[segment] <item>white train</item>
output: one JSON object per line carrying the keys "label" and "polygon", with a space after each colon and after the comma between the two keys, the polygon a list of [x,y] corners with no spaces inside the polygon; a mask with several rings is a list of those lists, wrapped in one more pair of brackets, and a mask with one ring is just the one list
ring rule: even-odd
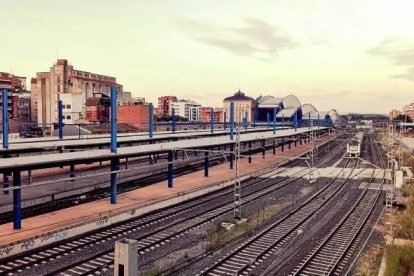
{"label": "white train", "polygon": [[347,145],[347,150],[346,155],[349,157],[359,157],[361,154],[361,146],[364,135],[365,134],[361,131],[357,133],[354,138],[352,138],[350,142]]}

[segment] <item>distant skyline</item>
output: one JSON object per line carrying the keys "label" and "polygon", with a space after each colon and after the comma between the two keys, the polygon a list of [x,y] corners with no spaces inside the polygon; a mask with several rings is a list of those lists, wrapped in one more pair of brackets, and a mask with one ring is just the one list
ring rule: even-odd
{"label": "distant skyline", "polygon": [[341,115],[349,112],[370,113],[386,113],[413,101],[414,77],[414,1],[410,0],[335,0],[246,1],[143,0],[138,1],[128,0],[111,1],[95,0],[75,1],[59,0],[30,0],[10,1],[0,0],[2,11],[2,26],[0,30],[0,70],[27,77],[30,88],[30,77],[35,77],[36,72],[47,71],[58,57],[67,59],[77,69],[113,76],[123,85],[125,90],[156,104],[158,96],[169,95],[192,99],[208,106],[222,106],[222,99],[240,89],[248,95],[255,98],[260,95],[272,95],[279,98],[293,93],[304,103],[312,103],[320,110],[337,109]]}

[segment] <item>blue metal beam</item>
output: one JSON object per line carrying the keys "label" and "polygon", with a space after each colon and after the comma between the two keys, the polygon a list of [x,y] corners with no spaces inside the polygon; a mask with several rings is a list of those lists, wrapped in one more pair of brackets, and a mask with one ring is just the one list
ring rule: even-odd
{"label": "blue metal beam", "polygon": [[172,108],[172,132],[175,133],[176,129],[176,121],[175,114],[175,110],[176,109]]}
{"label": "blue metal beam", "polygon": [[153,104],[151,103],[149,103],[149,138],[153,138],[153,131],[154,123],[153,121],[154,117]]}
{"label": "blue metal beam", "polygon": [[207,148],[205,152],[204,165],[204,176],[207,177],[208,177],[209,173],[209,155],[207,150]]}
{"label": "blue metal beam", "polygon": [[276,108],[277,107],[273,108],[273,134],[277,133],[276,132]]}
{"label": "blue metal beam", "polygon": [[252,141],[250,141],[248,142],[249,150],[248,163],[252,163]]}
{"label": "blue metal beam", "polygon": [[311,126],[311,115],[309,112],[308,116],[309,114],[308,118],[309,122],[308,120],[308,127],[310,130]]}
{"label": "blue metal beam", "polygon": [[320,126],[320,114],[318,114],[318,129]]}
{"label": "blue metal beam", "polygon": [[270,116],[269,112],[267,112],[267,116],[266,127],[268,129],[270,125]]}
{"label": "blue metal beam", "polygon": [[294,114],[294,126],[296,132],[297,130],[298,121],[297,114],[297,110]]}
{"label": "blue metal beam", "polygon": [[8,137],[9,126],[8,113],[8,91],[5,89],[3,89],[2,92],[2,133],[3,137],[2,142],[3,149],[7,149],[9,148]]}
{"label": "blue metal beam", "polygon": [[248,118],[247,120],[248,113],[249,112],[245,111],[244,122],[244,127],[246,131],[248,127]]}
{"label": "blue metal beam", "polygon": [[262,140],[262,158],[265,158],[265,154],[266,150],[265,145],[265,140]]}
{"label": "blue metal beam", "polygon": [[231,102],[230,105],[230,140],[234,140],[234,111],[235,113],[234,108],[234,102]]}
{"label": "blue metal beam", "polygon": [[282,128],[284,128],[285,124],[285,118],[283,113],[282,115]]}
{"label": "blue metal beam", "polygon": [[230,163],[229,161],[230,165],[230,169],[233,169],[234,167],[234,153],[233,155],[234,148],[234,144],[231,144],[230,147],[230,153],[231,151],[230,156]]}
{"label": "blue metal beam", "polygon": [[173,153],[174,152],[170,151],[168,153],[168,188],[172,188],[173,186]]}
{"label": "blue metal beam", "polygon": [[111,162],[111,174],[110,178],[111,184],[111,204],[116,204],[117,202],[117,175],[116,171],[120,170],[119,169],[119,159],[112,159]]}
{"label": "blue metal beam", "polygon": [[59,139],[63,139],[63,105],[62,100],[59,100],[58,103],[58,131]]}
{"label": "blue metal beam", "polygon": [[21,213],[21,173],[20,171],[14,171],[13,174],[13,188],[14,186],[13,193],[13,226],[14,230],[21,229],[21,222],[22,218]]}
{"label": "blue metal beam", "polygon": [[214,111],[212,107],[210,110],[210,131],[213,135],[214,131]]}
{"label": "blue metal beam", "polygon": [[118,91],[117,91],[116,87],[112,86],[111,89],[111,100],[110,98],[111,104],[111,152],[116,154],[117,150],[117,95]]}

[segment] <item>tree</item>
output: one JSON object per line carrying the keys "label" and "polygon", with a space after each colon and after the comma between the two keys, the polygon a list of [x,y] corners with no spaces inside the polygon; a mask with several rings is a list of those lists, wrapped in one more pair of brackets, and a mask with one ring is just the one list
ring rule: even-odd
{"label": "tree", "polygon": [[412,120],[408,115],[400,114],[394,118],[393,121],[399,121],[403,122],[412,123]]}

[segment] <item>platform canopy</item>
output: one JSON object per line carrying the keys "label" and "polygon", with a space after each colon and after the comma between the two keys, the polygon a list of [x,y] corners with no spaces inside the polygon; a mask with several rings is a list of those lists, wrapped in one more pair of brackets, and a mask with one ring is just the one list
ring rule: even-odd
{"label": "platform canopy", "polygon": [[338,113],[335,109],[331,109],[328,113],[333,123],[338,123],[342,120],[341,119]]}
{"label": "platform canopy", "polygon": [[281,110],[281,111],[277,113],[276,118],[290,118],[301,108],[299,107],[289,107],[291,108],[286,108]]}
{"label": "platform canopy", "polygon": [[265,96],[258,98],[257,103],[258,108],[280,108],[278,109],[282,108],[283,98],[278,98],[271,96]]}
{"label": "platform canopy", "polygon": [[286,109],[294,107],[298,108],[301,107],[301,104],[299,100],[295,95],[291,94],[283,98],[283,107]]}

